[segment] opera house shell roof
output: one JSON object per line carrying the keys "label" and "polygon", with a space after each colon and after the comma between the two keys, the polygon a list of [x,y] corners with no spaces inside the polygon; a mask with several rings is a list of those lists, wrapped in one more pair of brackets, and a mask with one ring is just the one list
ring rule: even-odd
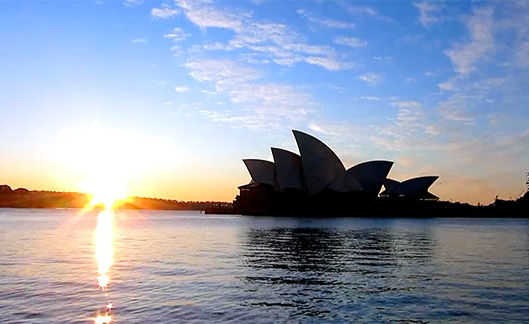
{"label": "opera house shell roof", "polygon": [[438,199],[438,197],[428,192],[428,188],[438,179],[438,176],[426,176],[422,177],[418,177],[414,178],[401,182],[391,179],[386,179],[384,182],[384,187],[386,188],[381,194],[381,196],[387,196],[404,197],[424,199]]}
{"label": "opera house shell roof", "polygon": [[292,152],[278,148],[271,148],[273,156],[275,168],[275,173],[278,191],[282,193],[287,189],[302,190],[304,189],[304,183],[302,167],[302,161],[300,156]]}
{"label": "opera house shell roof", "polygon": [[377,197],[383,185],[385,189],[380,196],[395,197],[403,197],[425,199],[438,199],[435,195],[428,192],[428,188],[437,180],[438,176],[430,176],[414,178],[401,182],[387,178],[393,163],[389,161],[377,160],[364,162],[347,169],[336,154],[326,145],[315,137],[297,130],[293,130],[294,135],[300,154],[277,148],[271,148],[274,162],[255,159],[247,159],[243,160],[252,178],[251,184],[263,185],[274,188],[276,192],[281,193],[293,190],[309,195],[315,195],[327,190],[342,193],[358,192]]}

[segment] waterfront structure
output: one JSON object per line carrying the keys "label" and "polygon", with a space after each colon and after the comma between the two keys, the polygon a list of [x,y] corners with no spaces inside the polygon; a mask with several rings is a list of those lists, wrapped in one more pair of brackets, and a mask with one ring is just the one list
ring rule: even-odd
{"label": "waterfront structure", "polygon": [[243,161],[247,168],[252,178],[252,181],[256,183],[268,185],[275,186],[275,176],[274,163],[265,160],[253,159],[245,159]]}
{"label": "waterfront structure", "polygon": [[346,190],[344,181],[345,179],[345,168],[340,160],[334,152],[326,145],[315,137],[299,131],[292,130],[300,152],[303,168],[303,172],[305,183],[305,189],[308,195],[316,194],[327,188],[338,191],[342,191]]}
{"label": "waterfront structure", "polygon": [[439,178],[436,176],[426,176],[422,177],[418,177],[409,179],[405,181],[401,182],[391,179],[386,179],[384,182],[384,187],[386,188],[380,195],[384,197],[400,197],[422,199],[431,199],[436,200],[439,198],[428,191],[428,188]]}
{"label": "waterfront structure", "polygon": [[[288,213],[298,210],[302,207],[319,208],[323,206],[336,206],[341,210],[351,210],[367,201],[372,201],[381,197],[391,199],[438,200],[436,196],[428,192],[428,188],[433,184],[438,177],[434,176],[419,177],[400,182],[386,178],[394,163],[390,161],[378,160],[364,162],[347,169],[336,154],[326,145],[315,137],[300,131],[293,130],[294,135],[300,154],[277,148],[271,148],[274,162],[256,159],[247,159],[243,160],[252,178],[251,183],[239,187],[240,191],[234,202],[234,207],[238,212],[255,214],[264,213]],[[383,186],[385,190],[378,196]]]}
{"label": "waterfront structure", "polygon": [[273,155],[277,188],[277,192],[284,193],[289,190],[304,191],[304,185],[302,161],[300,156],[292,152],[278,148],[271,148],[272,154]]}

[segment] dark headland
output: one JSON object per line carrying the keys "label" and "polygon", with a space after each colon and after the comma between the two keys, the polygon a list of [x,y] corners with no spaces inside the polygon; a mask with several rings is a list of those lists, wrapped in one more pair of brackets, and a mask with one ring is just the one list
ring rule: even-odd
{"label": "dark headland", "polygon": [[[24,188],[20,188],[13,190],[9,185],[0,185],[0,207],[23,208],[83,208],[90,202],[91,196],[85,193],[45,191],[31,191]],[[168,210],[209,210],[207,209],[231,208],[231,203],[211,201],[181,201],[166,199],[138,197],[132,197],[119,203],[117,208],[124,209]]]}

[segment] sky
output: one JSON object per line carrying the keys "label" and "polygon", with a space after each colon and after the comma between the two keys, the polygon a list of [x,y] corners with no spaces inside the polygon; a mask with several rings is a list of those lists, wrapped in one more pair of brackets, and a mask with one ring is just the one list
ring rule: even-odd
{"label": "sky", "polygon": [[378,159],[395,161],[388,177],[399,180],[430,174],[441,177],[429,190],[444,200],[488,204],[496,198],[517,198],[525,190],[525,172],[529,170],[529,1],[288,1],[266,0],[240,1],[150,1],[0,1],[0,183],[37,190],[77,191],[92,177],[118,177],[126,180],[129,194],[183,200],[233,200],[240,186],[251,180],[241,158],[272,159],[271,145],[298,152],[291,130],[296,129],[312,134],[330,146],[348,168],[363,161]]}

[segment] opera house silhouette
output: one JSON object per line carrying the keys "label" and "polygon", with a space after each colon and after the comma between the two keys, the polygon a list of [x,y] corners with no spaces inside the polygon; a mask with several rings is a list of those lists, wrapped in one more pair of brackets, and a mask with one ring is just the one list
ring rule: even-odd
{"label": "opera house silhouette", "polygon": [[239,187],[240,192],[234,201],[234,209],[237,213],[252,215],[274,215],[313,214],[317,213],[350,214],[366,208],[380,212],[382,207],[391,208],[397,203],[416,204],[420,201],[435,201],[439,198],[427,190],[437,180],[438,176],[425,176],[413,178],[402,182],[387,178],[394,163],[390,161],[378,160],[364,162],[347,169],[336,154],[326,145],[315,137],[297,130],[292,130],[300,153],[298,154],[279,148],[271,148],[274,162],[257,159],[247,159],[243,160],[251,176],[251,182]]}

